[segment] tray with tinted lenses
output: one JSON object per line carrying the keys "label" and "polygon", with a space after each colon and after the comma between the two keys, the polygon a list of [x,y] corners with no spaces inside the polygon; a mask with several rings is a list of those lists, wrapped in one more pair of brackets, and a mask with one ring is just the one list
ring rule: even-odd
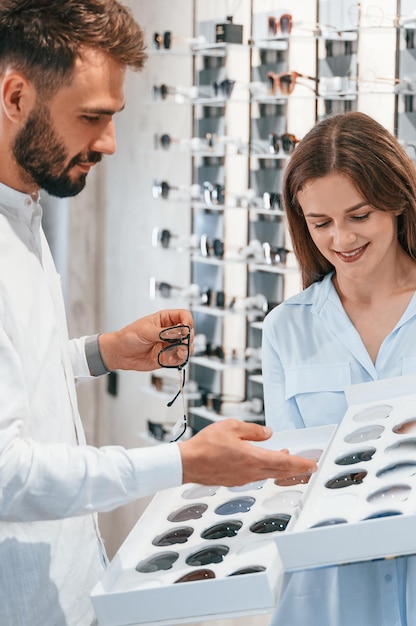
{"label": "tray with tinted lenses", "polygon": [[410,376],[357,385],[349,388],[350,398],[349,407],[319,463],[318,471],[312,478],[303,499],[302,510],[297,518],[292,517],[284,536],[275,537],[284,570],[292,571],[310,569],[346,563],[389,558],[416,553],[414,530],[416,523],[416,393],[416,377]]}
{"label": "tray with tinted lenses", "polygon": [[[283,532],[292,518],[296,518],[310,475],[301,475],[292,479],[275,482],[271,479],[234,488],[190,484],[157,493],[114,558],[104,576],[92,592],[92,601],[101,626],[120,626],[135,624],[156,624],[168,626],[201,620],[243,616],[272,612],[275,607],[281,574],[280,561],[274,536]],[[334,427],[321,427],[276,434],[261,445],[274,449],[287,448],[293,453],[316,458],[320,457],[333,431]]]}

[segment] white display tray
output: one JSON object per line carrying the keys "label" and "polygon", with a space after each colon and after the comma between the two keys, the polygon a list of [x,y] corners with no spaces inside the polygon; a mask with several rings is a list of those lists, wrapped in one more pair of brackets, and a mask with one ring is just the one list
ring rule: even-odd
{"label": "white display tray", "polygon": [[[209,490],[209,495],[202,495],[207,488],[196,485],[185,485],[158,493],[151,502],[112,561],[102,579],[95,587],[91,597],[100,626],[120,626],[146,624],[169,626],[197,621],[251,615],[272,612],[275,608],[282,570],[274,536],[283,533],[277,529],[267,533],[256,533],[249,529],[252,524],[274,515],[296,516],[306,485],[302,483],[290,487],[277,485],[271,479],[236,488],[216,487]],[[258,445],[273,449],[287,448],[293,453],[314,456],[323,451],[334,430],[333,425],[275,434],[268,440]],[[230,549],[220,562],[197,566],[187,564],[186,559],[201,549],[210,549],[219,545]],[[178,554],[178,558],[169,569],[150,572],[136,572],[136,565],[165,552]],[[242,523],[235,536],[211,540],[202,538],[200,533],[214,525],[234,520]],[[156,546],[151,543],[156,537],[179,527],[190,527],[193,532],[186,542],[167,546]],[[169,521],[168,517],[185,507],[197,506],[200,510],[208,506],[199,518],[180,521]],[[181,583],[175,582],[184,575],[196,572],[202,569],[208,569],[215,574],[215,578]],[[239,570],[258,565],[263,571],[229,576]],[[225,507],[226,515],[216,512],[217,507]],[[246,498],[254,498],[249,511]]]}
{"label": "white display tray", "polygon": [[[274,534],[284,570],[296,571],[354,562],[389,558],[416,553],[415,531],[416,519],[416,377],[413,375],[352,386],[346,389],[348,409],[319,463],[318,471],[311,479],[302,502],[302,510],[297,518],[293,517],[285,533]],[[334,478],[337,486],[330,488]],[[351,481],[350,474],[358,474]],[[339,464],[341,458],[348,463]]]}

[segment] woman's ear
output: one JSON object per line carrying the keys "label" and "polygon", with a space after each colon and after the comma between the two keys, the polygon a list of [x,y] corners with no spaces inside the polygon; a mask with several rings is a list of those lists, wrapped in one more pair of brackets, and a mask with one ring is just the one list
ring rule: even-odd
{"label": "woman's ear", "polygon": [[4,74],[1,80],[1,104],[3,112],[10,121],[18,124],[27,118],[29,114],[35,105],[36,101],[36,92],[33,84],[20,72],[9,68]]}

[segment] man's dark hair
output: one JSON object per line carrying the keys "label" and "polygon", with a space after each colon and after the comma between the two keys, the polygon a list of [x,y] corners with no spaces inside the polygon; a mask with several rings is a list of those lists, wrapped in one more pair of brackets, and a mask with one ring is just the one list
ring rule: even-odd
{"label": "man's dark hair", "polygon": [[115,61],[134,70],[141,70],[146,58],[143,31],[134,19],[130,10],[115,0],[2,0],[0,4],[0,74],[10,65],[20,71],[33,82],[40,96],[48,97],[71,80],[75,61],[86,48],[95,49],[107,54]]}

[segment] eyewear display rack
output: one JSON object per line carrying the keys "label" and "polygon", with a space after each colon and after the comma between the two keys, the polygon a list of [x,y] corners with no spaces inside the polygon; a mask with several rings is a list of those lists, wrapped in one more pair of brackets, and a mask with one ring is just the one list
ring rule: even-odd
{"label": "eyewear display rack", "polygon": [[[416,77],[416,21],[405,18],[414,11],[407,1],[391,2],[391,10],[385,12],[365,2],[317,0],[297,15],[294,7],[265,0],[242,0],[233,7],[220,7],[194,0],[192,4],[193,31],[186,41],[167,31],[161,35],[151,58],[163,59],[158,66],[158,78],[163,84],[153,85],[153,96],[163,113],[159,119],[176,118],[178,132],[174,137],[163,132],[162,122],[155,131],[155,147],[159,156],[158,179],[153,183],[157,220],[152,236],[158,275],[151,278],[151,297],[166,306],[184,306],[192,310],[195,322],[195,351],[190,361],[187,391],[189,421],[193,432],[227,415],[262,423],[261,331],[263,318],[272,307],[300,289],[300,279],[285,223],[281,202],[281,189],[284,167],[298,141],[318,121],[337,112],[360,110],[371,113],[377,99],[408,149],[416,154],[416,111],[414,101]],[[390,63],[381,79],[371,48],[388,50]],[[174,86],[168,83],[171,63],[181,64],[182,81]],[[234,10],[233,18],[224,16],[224,10]],[[164,379],[166,370],[155,374]],[[176,421],[168,412],[165,419]]]}

